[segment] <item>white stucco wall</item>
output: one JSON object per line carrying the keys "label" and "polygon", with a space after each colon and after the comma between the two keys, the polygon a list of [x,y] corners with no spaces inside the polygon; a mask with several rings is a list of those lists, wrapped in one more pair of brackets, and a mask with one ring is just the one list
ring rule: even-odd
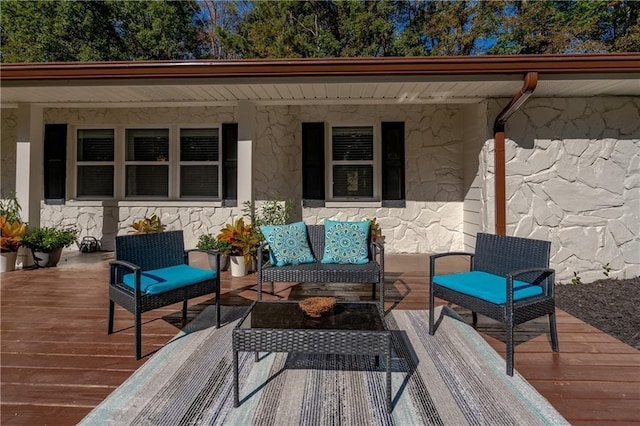
{"label": "white stucco wall", "polygon": [[406,208],[366,207],[353,207],[347,203],[338,207],[312,208],[306,207],[301,210],[302,219],[308,223],[321,223],[325,218],[357,220],[377,216],[385,237],[385,251],[391,253],[421,253],[462,249],[463,166],[463,115],[460,106],[448,105],[341,105],[337,106],[300,106],[260,107],[257,112],[257,143],[255,149],[255,195],[257,199],[268,199],[273,191],[278,191],[286,198],[295,199],[298,206],[302,195],[301,168],[301,126],[303,122],[323,122],[333,124],[374,124],[377,128],[382,121],[405,121]]}
{"label": "white stucco wall", "polygon": [[[558,281],[569,282],[576,271],[584,283],[604,277],[603,268],[608,263],[613,277],[626,278],[640,275],[640,99],[628,97],[607,97],[602,98],[542,99],[532,98],[507,123],[506,134],[508,139],[506,148],[507,200],[507,234],[548,240],[552,241],[552,265],[557,271]],[[488,160],[493,159],[493,143],[488,143],[481,155]],[[503,104],[491,101],[489,117],[495,117]],[[487,173],[487,188],[493,187],[492,174]],[[487,207],[494,203],[489,193],[484,198]]]}

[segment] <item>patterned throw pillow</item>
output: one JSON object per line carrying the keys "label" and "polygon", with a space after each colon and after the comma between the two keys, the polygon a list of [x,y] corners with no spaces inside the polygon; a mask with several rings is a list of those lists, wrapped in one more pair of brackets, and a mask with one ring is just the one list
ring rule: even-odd
{"label": "patterned throw pillow", "polygon": [[325,245],[322,263],[355,264],[365,264],[369,262],[368,255],[368,240],[370,228],[370,221],[341,221],[325,220]]}
{"label": "patterned throw pillow", "polygon": [[261,225],[260,230],[268,243],[271,253],[271,262],[277,266],[293,265],[316,262],[308,243],[306,224],[302,221],[286,225]]}

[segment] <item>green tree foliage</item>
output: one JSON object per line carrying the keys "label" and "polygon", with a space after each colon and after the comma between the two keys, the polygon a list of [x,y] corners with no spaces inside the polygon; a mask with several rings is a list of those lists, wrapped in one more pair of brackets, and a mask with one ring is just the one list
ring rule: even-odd
{"label": "green tree foliage", "polygon": [[594,1],[590,0],[558,1],[546,0],[510,0],[506,3],[503,24],[499,30],[495,45],[488,49],[488,53],[497,54],[583,53],[608,52],[640,52],[640,2],[633,0]]}
{"label": "green tree foliage", "polygon": [[197,57],[202,55],[197,39],[198,27],[193,24],[193,15],[200,10],[195,1],[116,1],[112,0],[86,1],[54,1],[50,0],[28,1],[5,0],[0,3],[0,18],[2,43],[1,54],[3,62],[95,61],[116,60],[179,59]]}
{"label": "green tree foliage", "polygon": [[256,2],[246,14],[235,32],[222,30],[220,35],[230,55],[248,58],[271,57],[329,57],[352,56],[382,56],[392,54],[393,42],[396,25],[392,18],[395,7],[392,1],[361,1],[350,0],[341,2],[325,1],[296,1]]}

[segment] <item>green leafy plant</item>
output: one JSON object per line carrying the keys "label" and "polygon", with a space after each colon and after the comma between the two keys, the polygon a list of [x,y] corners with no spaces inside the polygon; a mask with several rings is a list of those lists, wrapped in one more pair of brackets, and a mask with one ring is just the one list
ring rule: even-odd
{"label": "green leafy plant", "polygon": [[0,217],[4,217],[6,221],[10,223],[21,222],[21,217],[20,215],[21,207],[17,199],[16,193],[12,191],[7,195],[2,195],[0,201]]}
{"label": "green leafy plant", "polygon": [[573,273],[574,274],[574,278],[572,278],[571,283],[575,285],[582,284],[581,279],[581,278],[575,270]]}
{"label": "green leafy plant", "polygon": [[254,255],[261,240],[258,235],[254,232],[252,225],[245,224],[243,217],[238,217],[233,223],[229,223],[225,225],[217,236],[217,239],[228,242],[231,247],[230,255],[235,256],[244,256],[246,262],[249,262]]}
{"label": "green leafy plant", "polygon": [[131,226],[134,230],[133,232],[140,234],[157,233],[164,231],[165,226],[161,222],[160,218],[155,214],[150,217],[146,217],[137,220],[133,222]]}
{"label": "green leafy plant", "polygon": [[611,270],[610,263],[607,263],[607,264],[603,266],[603,274],[606,276],[604,277],[609,277],[610,272]]}
{"label": "green leafy plant", "polygon": [[39,226],[25,235],[22,239],[21,244],[26,247],[36,251],[47,253],[59,248],[68,247],[75,243],[77,240],[78,231],[72,228],[40,227]]}
{"label": "green leafy plant", "polygon": [[293,204],[292,200],[283,200],[282,197],[276,194],[272,199],[265,202],[260,208],[256,208],[255,201],[246,201],[242,210],[246,217],[248,217],[253,228],[253,232],[258,236],[259,240],[265,240],[259,228],[262,225],[283,225],[289,223],[291,215],[293,211]]}
{"label": "green leafy plant", "polygon": [[215,236],[211,234],[204,234],[199,237],[196,247],[205,250],[215,250],[219,251],[223,255],[230,255],[232,246],[228,241],[219,239]]}

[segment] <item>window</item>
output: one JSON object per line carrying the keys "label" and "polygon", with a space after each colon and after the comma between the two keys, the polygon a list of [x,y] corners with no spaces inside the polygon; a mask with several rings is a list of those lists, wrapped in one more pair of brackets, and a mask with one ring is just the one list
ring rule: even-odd
{"label": "window", "polygon": [[130,197],[168,197],[169,193],[169,129],[127,129],[125,139],[125,151],[126,189],[125,196]]}
{"label": "window", "polygon": [[196,198],[219,198],[220,189],[219,132],[218,128],[208,128],[204,129],[180,129],[180,196]]}
{"label": "window", "polygon": [[349,199],[353,198],[364,199],[374,199],[374,174],[375,170],[374,139],[373,126],[358,126],[342,127],[334,126],[331,130],[331,177],[332,187],[331,199]]}
{"label": "window", "polygon": [[104,198],[112,198],[114,194],[114,129],[77,129],[77,197]]}
{"label": "window", "polygon": [[382,206],[397,207],[405,207],[405,149],[404,122],[381,122],[379,132],[372,126],[331,126],[330,135],[325,141],[325,123],[316,123],[302,123],[302,175],[303,205],[309,207],[325,206],[325,199],[340,201],[381,201]]}

